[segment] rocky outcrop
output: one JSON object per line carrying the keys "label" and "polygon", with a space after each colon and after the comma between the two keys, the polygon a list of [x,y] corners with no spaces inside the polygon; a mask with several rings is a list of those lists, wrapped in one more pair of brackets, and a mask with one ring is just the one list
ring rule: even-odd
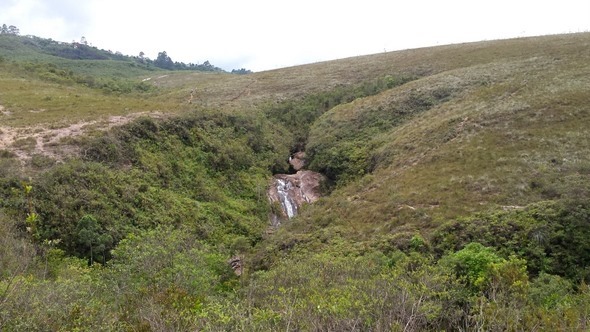
{"label": "rocky outcrop", "polygon": [[271,204],[280,205],[281,209],[280,215],[274,214],[271,218],[271,222],[275,227],[283,220],[287,218],[291,218],[295,216],[302,205],[315,202],[320,196],[320,186],[323,176],[319,173],[307,170],[300,170],[295,174],[279,174],[274,176],[273,180],[268,192],[269,199]]}
{"label": "rocky outcrop", "polygon": [[289,162],[294,170],[297,171],[302,170],[305,165],[305,159],[306,155],[305,152],[300,151],[294,154],[289,158]]}
{"label": "rocky outcrop", "polygon": [[234,272],[237,276],[241,276],[243,272],[243,268],[242,261],[241,257],[238,256],[234,256],[228,260],[228,263]]}

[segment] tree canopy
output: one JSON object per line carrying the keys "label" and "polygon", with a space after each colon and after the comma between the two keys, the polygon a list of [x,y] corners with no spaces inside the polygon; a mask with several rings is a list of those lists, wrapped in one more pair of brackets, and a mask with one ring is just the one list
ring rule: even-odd
{"label": "tree canopy", "polygon": [[6,24],[3,24],[1,28],[0,29],[0,34],[6,34],[15,35],[19,35],[20,33],[20,31],[16,26],[12,25],[7,26]]}

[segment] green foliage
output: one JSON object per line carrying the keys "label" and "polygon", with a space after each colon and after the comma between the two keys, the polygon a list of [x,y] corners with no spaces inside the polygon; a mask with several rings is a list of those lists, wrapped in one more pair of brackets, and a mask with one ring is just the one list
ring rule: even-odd
{"label": "green foliage", "polygon": [[33,137],[26,137],[28,138],[24,138],[14,141],[12,145],[14,147],[21,150],[30,151],[35,147],[36,143],[36,139]]}
{"label": "green foliage", "polygon": [[80,244],[89,249],[89,265],[92,265],[94,261],[94,252],[102,253],[102,263],[106,264],[106,249],[112,247],[113,238],[100,229],[100,226],[96,219],[91,215],[84,215],[79,221],[76,228],[76,232],[77,240]]}
{"label": "green foliage", "polygon": [[479,243],[469,243],[461,250],[455,253],[449,255],[443,258],[442,264],[449,266],[464,283],[474,291],[481,291],[489,283],[494,265],[504,261],[496,254],[492,248],[485,247]]}
{"label": "green foliage", "polygon": [[20,31],[19,30],[16,26],[12,25],[8,26],[6,24],[2,24],[2,25],[0,28],[0,34],[3,35],[19,35]]}
{"label": "green foliage", "polygon": [[576,281],[584,280],[588,283],[588,271],[587,267],[590,263],[588,234],[588,208],[588,202],[583,200],[568,202],[543,202],[532,205],[524,209],[512,211],[480,214],[476,217],[457,220],[444,225],[437,231],[433,238],[433,246],[437,252],[441,253],[447,250],[455,250],[475,239],[484,245],[493,247],[506,256],[514,253],[527,260],[529,271],[533,276],[542,272],[563,276]]}
{"label": "green foliage", "polygon": [[536,304],[547,310],[553,310],[570,304],[573,293],[572,283],[566,279],[555,275],[552,275],[542,272],[532,283],[529,291],[531,300]]}
{"label": "green foliage", "polygon": [[20,68],[28,74],[39,78],[45,81],[67,85],[80,84],[91,88],[100,89],[107,93],[144,93],[154,91],[155,87],[144,82],[131,79],[127,79],[116,77],[99,77],[76,73],[71,69],[65,69],[68,67],[58,67],[55,63],[25,62],[13,67],[12,71]]}
{"label": "green foliage", "polygon": [[[101,277],[110,285],[115,286],[109,293],[113,298],[121,314],[122,323],[131,328],[147,325],[152,329],[164,327],[174,330],[186,330],[199,325],[199,318],[219,295],[232,292],[237,285],[237,278],[226,263],[226,256],[194,238],[191,234],[184,229],[174,230],[168,227],[160,227],[151,231],[140,232],[123,240],[113,252],[113,259],[108,270],[101,271]],[[144,305],[149,302],[149,309]]]}
{"label": "green foliage", "polygon": [[32,168],[40,170],[47,169],[56,164],[56,160],[50,157],[40,154],[33,154],[31,157],[30,164]]}
{"label": "green foliage", "polygon": [[384,78],[376,79],[354,86],[344,86],[338,87],[330,91],[306,96],[300,100],[290,100],[269,107],[267,111],[268,116],[289,129],[293,136],[292,147],[292,151],[301,151],[305,150],[311,126],[320,116],[337,105],[348,103],[356,99],[377,94],[382,91],[405,83],[415,78],[412,77],[401,76],[394,79],[391,75]]}
{"label": "green foliage", "polygon": [[[19,224],[0,213],[0,245],[3,249],[0,255],[0,280],[9,280],[15,276],[29,272],[35,257],[35,249],[33,243],[30,242],[19,228]],[[5,288],[0,287],[0,303],[5,299],[12,290],[13,285],[9,284],[4,284]]]}
{"label": "green foliage", "polygon": [[[189,70],[206,71],[223,72],[223,69],[214,66],[208,61],[206,61],[202,64],[196,64],[192,63],[186,64],[182,62],[174,62],[168,55],[166,51],[163,51],[158,53],[157,59],[152,62],[156,67],[167,70]],[[150,63],[150,60],[146,59],[142,59],[148,63]]]}
{"label": "green foliage", "polygon": [[107,52],[99,50],[95,47],[92,47],[85,44],[77,43],[67,44],[69,43],[51,43],[45,47],[44,47],[43,51],[55,56],[68,59],[76,60],[80,60],[84,59],[89,60],[106,60],[111,58],[113,56]]}
{"label": "green foliage", "polygon": [[158,67],[163,69],[172,70],[174,67],[174,63],[164,50],[163,52],[159,52],[157,57],[154,61],[154,65]]}
{"label": "green foliage", "polygon": [[149,58],[128,56],[120,53],[98,48],[89,44],[85,41],[68,43],[66,42],[61,42],[35,36],[18,36],[18,28],[11,26],[6,28],[6,33],[0,33],[0,56],[7,56],[8,58],[29,59],[38,62],[61,62],[67,64],[68,66],[72,65],[72,61],[90,64],[94,61],[104,62],[109,61],[117,62],[122,65],[143,71],[152,70],[156,67],[168,70],[186,70],[211,71],[224,72],[221,68],[216,67],[212,65],[207,61],[202,64],[185,63],[172,61],[165,51],[159,53],[156,60],[150,60]]}
{"label": "green foliage", "polygon": [[265,196],[266,180],[271,171],[286,170],[288,149],[277,137],[282,132],[261,118],[212,113],[196,113],[165,121],[142,118],[96,138],[85,141],[81,149],[84,160],[70,160],[51,169],[38,180],[38,190],[34,190],[34,206],[39,215],[39,239],[62,239],[60,247],[70,254],[87,257],[92,261],[96,253],[102,254],[102,261],[109,258],[108,251],[134,230],[152,228],[158,225],[189,225],[196,236],[211,243],[222,243],[232,246],[234,236],[243,237],[253,244],[260,240],[270,208]]}
{"label": "green foliage", "polygon": [[[318,119],[311,128],[307,152],[310,163],[309,167],[324,174],[333,181],[345,183],[371,172],[376,168],[386,163],[379,155],[377,151],[386,143],[380,135],[386,133],[414,117],[449,99],[454,92],[452,88],[446,87],[435,88],[422,91],[411,90],[400,98],[387,105],[372,106],[372,108],[358,112],[354,103],[349,104],[334,108]],[[385,82],[385,87],[389,88],[391,76]],[[405,80],[395,81],[395,84],[404,84]]]}
{"label": "green foliage", "polygon": [[231,73],[234,74],[241,75],[245,75],[253,73],[252,71],[244,68],[240,68],[242,69],[232,69]]}
{"label": "green foliage", "polygon": [[409,243],[410,248],[415,251],[427,251],[428,249],[428,244],[424,238],[419,234],[415,234],[410,240]]}
{"label": "green foliage", "polygon": [[[444,306],[449,299],[450,281],[426,259],[417,255],[407,256],[398,256],[393,266],[388,266],[389,258],[378,253],[362,256],[343,256],[336,253],[314,254],[304,253],[282,261],[267,272],[258,272],[252,276],[250,283],[245,291],[246,311],[237,320],[252,317],[246,321],[247,326],[259,326],[264,330],[308,330],[316,328],[335,330],[393,330],[405,326],[414,330],[427,329],[434,324],[443,324],[450,317],[446,315],[448,309],[451,313],[453,308]],[[239,323],[232,320],[228,325]]]}
{"label": "green foliage", "polygon": [[20,172],[20,164],[18,160],[10,153],[0,151],[0,154],[8,155],[10,157],[0,157],[0,178],[4,179],[13,178],[17,176]]}
{"label": "green foliage", "polygon": [[[100,77],[111,76],[112,72],[109,70],[104,70],[110,65],[116,65],[120,68],[129,67],[130,64],[137,64],[133,58],[125,56],[120,56],[111,52],[81,43],[66,43],[38,37],[34,36],[24,36],[0,35],[0,55],[17,63],[49,63],[72,70],[81,74],[96,63],[102,63],[104,72],[100,73],[97,68],[91,72]],[[145,72],[151,69],[146,66],[139,66],[139,64],[131,68],[127,69],[126,72]],[[118,76],[126,73],[120,72]]]}

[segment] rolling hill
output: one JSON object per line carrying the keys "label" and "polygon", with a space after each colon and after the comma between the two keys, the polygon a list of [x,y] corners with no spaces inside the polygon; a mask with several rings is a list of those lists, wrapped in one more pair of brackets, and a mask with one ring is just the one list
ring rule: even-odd
{"label": "rolling hill", "polygon": [[[590,121],[590,32],[451,45],[376,54],[242,75],[221,72],[169,71],[143,66],[124,56],[101,59],[66,59],[26,44],[27,37],[0,36],[0,234],[0,330],[245,330],[349,331],[470,330],[586,330],[590,322],[590,200],[590,137],[585,133]],[[268,201],[266,192],[272,175],[289,172],[288,156],[305,151],[305,167],[324,175],[323,197],[277,228],[269,226],[269,217],[279,209]],[[229,258],[243,266],[239,277],[228,264]]]}

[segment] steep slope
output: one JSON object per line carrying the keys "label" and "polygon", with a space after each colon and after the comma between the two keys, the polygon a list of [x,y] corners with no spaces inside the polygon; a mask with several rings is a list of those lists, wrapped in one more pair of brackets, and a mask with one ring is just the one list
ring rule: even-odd
{"label": "steep slope", "polygon": [[311,169],[324,173],[336,183],[337,189],[320,204],[309,208],[285,233],[336,226],[345,229],[346,236],[356,240],[380,241],[373,239],[401,231],[418,232],[426,236],[443,221],[491,209],[500,209],[504,206],[523,206],[544,200],[581,198],[589,195],[590,139],[584,133],[590,119],[590,53],[590,40],[587,35],[574,35],[557,49],[553,44],[538,43],[535,48],[522,48],[519,55],[504,56],[493,52],[494,46],[486,51],[496,55],[495,61],[483,64],[468,62],[461,68],[447,70],[421,78],[378,94],[335,107],[319,118],[311,128],[307,149]]}

